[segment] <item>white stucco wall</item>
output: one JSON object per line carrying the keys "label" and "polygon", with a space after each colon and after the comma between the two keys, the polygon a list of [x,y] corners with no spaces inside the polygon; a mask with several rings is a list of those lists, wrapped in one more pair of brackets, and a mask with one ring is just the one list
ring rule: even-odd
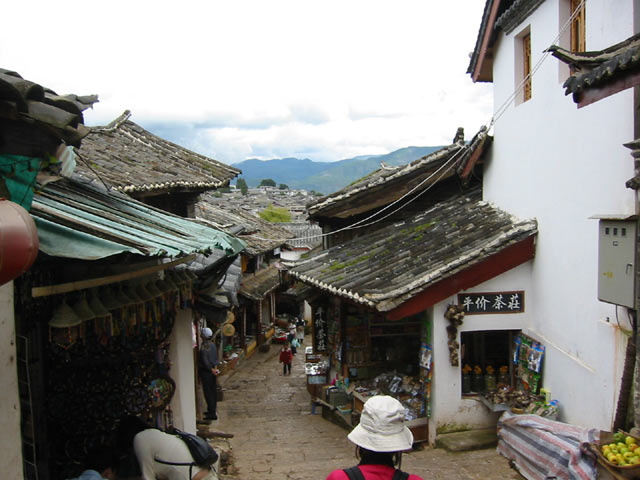
{"label": "white stucco wall", "polygon": [[[500,414],[491,412],[474,397],[462,398],[461,366],[451,366],[449,358],[447,327],[449,323],[444,317],[447,304],[458,304],[457,295],[435,305],[433,309],[433,365],[431,405],[432,413],[429,425],[429,439],[436,439],[436,432],[442,430],[451,430],[474,429],[495,425]],[[515,314],[487,314],[466,316],[458,331],[458,343],[462,332],[493,330],[519,330],[528,328],[532,321],[532,315],[528,307],[532,264],[528,262],[497,277],[466,291],[460,293],[513,291],[522,289],[525,293],[525,312]]]}
{"label": "white stucco wall", "polygon": [[[633,110],[633,93],[631,88],[579,110],[570,96],[564,96],[562,65],[550,55],[533,76],[531,100],[509,108],[494,126],[494,140],[489,160],[485,165],[485,199],[522,218],[537,218],[539,231],[528,296],[529,313],[531,317],[529,333],[547,345],[544,384],[560,402],[563,421],[604,429],[610,429],[614,415],[625,343],[624,338],[615,326],[617,317],[625,327],[629,326],[626,310],[597,300],[598,222],[588,218],[595,214],[635,214],[634,193],[625,187],[625,182],[634,175],[632,158],[623,144],[634,139]],[[545,49],[556,40],[560,27],[561,0],[547,0],[511,34],[501,36],[496,49],[494,64],[494,88],[495,110],[513,92],[515,80],[516,35],[528,26],[531,30],[532,64],[536,65]],[[587,50],[602,49],[633,35],[633,2],[629,0],[588,0],[587,5]]]}
{"label": "white stucco wall", "polygon": [[15,328],[13,301],[13,281],[0,286],[0,340],[0,357],[2,364],[0,383],[2,387],[0,394],[0,403],[3,407],[0,413],[0,456],[3,466],[3,478],[19,479],[23,477],[23,469],[21,448],[20,409],[17,376]]}
{"label": "white stucco wall", "polygon": [[196,419],[194,354],[192,328],[192,309],[179,309],[177,317],[170,338],[170,346],[169,355],[171,366],[169,374],[176,384],[176,391],[170,405],[174,415],[174,423],[177,428],[196,434]]}

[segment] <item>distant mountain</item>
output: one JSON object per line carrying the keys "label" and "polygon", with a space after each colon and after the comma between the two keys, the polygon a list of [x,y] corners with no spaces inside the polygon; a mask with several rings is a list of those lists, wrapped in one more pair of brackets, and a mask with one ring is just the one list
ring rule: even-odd
{"label": "distant mountain", "polygon": [[387,154],[359,156],[334,162],[317,162],[307,159],[290,158],[266,160],[250,159],[231,165],[242,170],[242,174],[238,178],[244,178],[249,187],[255,187],[264,179],[271,178],[278,184],[284,183],[291,188],[313,190],[326,194],[335,192],[379,168],[381,162],[391,166],[403,165],[436,151],[443,147],[406,147]]}

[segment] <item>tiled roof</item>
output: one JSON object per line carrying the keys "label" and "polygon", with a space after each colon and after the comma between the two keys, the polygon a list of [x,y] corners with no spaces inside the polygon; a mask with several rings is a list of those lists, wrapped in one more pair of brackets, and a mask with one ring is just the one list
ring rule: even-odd
{"label": "tiled roof", "polygon": [[79,146],[80,141],[88,132],[88,128],[84,126],[84,120],[82,112],[98,101],[97,95],[80,96],[74,95],[58,95],[53,91],[33,82],[24,79],[16,72],[0,68],[0,118],[15,121],[27,123],[31,126],[41,127],[48,134],[52,134],[69,145]]}
{"label": "tiled roof", "polygon": [[127,193],[143,192],[164,193],[172,191],[200,192],[224,186],[242,171],[194,152],[154,135],[130,120],[130,111],[126,112],[106,127],[92,127],[90,133],[84,139],[78,152],[83,160],[78,162],[76,172],[83,177],[94,180],[97,175],[115,189]]}
{"label": "tiled roof", "polygon": [[564,83],[566,95],[573,94],[576,102],[578,101],[576,95],[583,91],[592,87],[598,87],[616,80],[628,74],[637,72],[640,68],[640,33],[606,49],[599,51],[573,53],[556,45],[551,46],[548,50],[558,59],[572,66],[576,70]]}
{"label": "tiled roof", "polygon": [[[511,4],[497,19],[494,26],[503,30],[506,34],[510,33],[540,6],[545,0],[513,0]],[[507,4],[510,2],[505,2],[503,3]]]}
{"label": "tiled roof", "polygon": [[274,265],[270,265],[269,267],[259,270],[253,274],[244,274],[242,278],[239,294],[244,296],[253,300],[263,300],[266,296],[268,294],[277,288],[280,284],[279,269]]}
{"label": "tiled roof", "polygon": [[291,232],[275,223],[268,222],[239,206],[231,207],[218,203],[212,195],[202,194],[196,205],[196,218],[203,220],[210,224],[243,240],[247,244],[246,251],[249,255],[256,255],[270,251],[283,245],[292,237]]}
{"label": "tiled roof", "polygon": [[291,275],[308,284],[336,295],[347,298],[384,312],[394,309],[432,285],[481,262],[488,257],[536,234],[538,225],[535,220],[520,221],[503,211],[481,200],[479,189],[465,195],[458,195],[435,205],[428,210],[403,221],[331,248],[307,259],[303,259],[289,271]]}
{"label": "tiled roof", "polygon": [[[326,217],[346,218],[388,204],[409,193],[415,194],[446,178],[462,173],[475,152],[484,148],[485,142],[488,137],[484,126],[468,144],[464,142],[463,133],[459,133],[452,144],[403,166],[393,167],[384,166],[350,185],[336,192],[308,204],[307,209],[311,218]],[[383,190],[385,195],[380,195]]]}
{"label": "tiled roof", "polygon": [[216,249],[224,250],[228,255],[238,254],[244,247],[243,242],[221,231],[149,206],[119,192],[105,191],[72,179],[61,179],[39,188],[34,196],[30,212],[36,222],[40,243],[40,250],[51,256],[93,260],[123,253],[129,253],[146,256],[177,257],[197,252],[206,253]]}

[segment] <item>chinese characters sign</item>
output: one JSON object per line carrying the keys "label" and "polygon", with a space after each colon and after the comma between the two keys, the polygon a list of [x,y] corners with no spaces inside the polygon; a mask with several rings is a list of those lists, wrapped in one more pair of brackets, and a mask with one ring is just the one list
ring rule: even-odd
{"label": "chinese characters sign", "polygon": [[524,312],[524,291],[513,291],[511,292],[485,293],[476,293],[458,294],[458,303],[463,309],[465,315],[474,314],[482,314],[489,313],[493,314],[500,313],[520,313]]}
{"label": "chinese characters sign", "polygon": [[313,318],[313,340],[314,352],[318,353],[327,351],[328,335],[326,316],[326,309],[322,307],[318,307],[315,312]]}

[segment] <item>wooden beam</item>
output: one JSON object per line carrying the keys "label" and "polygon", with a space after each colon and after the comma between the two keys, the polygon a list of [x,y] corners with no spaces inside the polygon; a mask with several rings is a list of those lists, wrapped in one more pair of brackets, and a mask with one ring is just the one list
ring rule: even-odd
{"label": "wooden beam", "polygon": [[33,287],[31,294],[33,298],[46,296],[66,293],[111,284],[145,276],[194,260],[196,257],[195,253],[188,256],[166,263],[140,269],[140,270],[119,274],[91,279],[46,286],[37,287]]}
{"label": "wooden beam", "polygon": [[493,32],[493,26],[495,25],[498,9],[500,5],[500,0],[494,0],[492,6],[486,26],[479,53],[474,70],[472,73],[472,79],[474,83],[478,81],[489,46],[489,42]]}
{"label": "wooden beam", "polygon": [[607,97],[624,90],[635,86],[640,85],[640,72],[630,74],[626,75],[616,81],[610,82],[601,87],[596,87],[586,88],[581,92],[574,94],[574,100],[577,104],[577,108],[581,108],[596,102]]}
{"label": "wooden beam", "polygon": [[477,145],[473,152],[471,156],[468,160],[460,176],[463,180],[467,179],[476,163],[481,156],[484,151],[484,147],[487,137],[485,136],[481,141],[479,145]]}
{"label": "wooden beam", "polygon": [[535,235],[526,239],[503,250],[489,257],[480,263],[458,273],[433,285],[411,299],[387,313],[387,319],[392,320],[398,320],[421,312],[441,301],[463,290],[473,287],[499,275],[533,258],[535,254]]}

